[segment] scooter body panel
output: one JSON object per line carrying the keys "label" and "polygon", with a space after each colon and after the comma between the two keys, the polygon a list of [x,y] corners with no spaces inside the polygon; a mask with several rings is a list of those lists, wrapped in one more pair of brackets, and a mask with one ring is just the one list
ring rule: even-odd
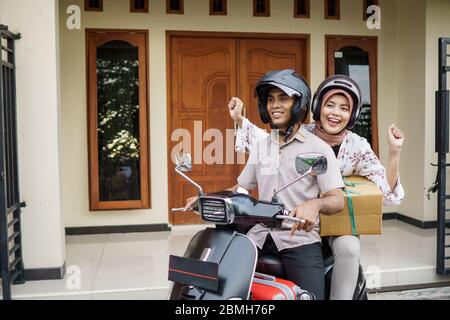
{"label": "scooter body panel", "polygon": [[225,230],[209,228],[198,233],[192,238],[184,255],[185,258],[196,259],[204,261],[219,263],[219,290],[215,292],[192,286],[188,284],[174,284],[172,292],[171,299],[201,300],[217,300],[240,299],[244,300],[249,299],[252,280],[255,272],[257,257],[257,250],[255,244],[246,236],[230,230]]}

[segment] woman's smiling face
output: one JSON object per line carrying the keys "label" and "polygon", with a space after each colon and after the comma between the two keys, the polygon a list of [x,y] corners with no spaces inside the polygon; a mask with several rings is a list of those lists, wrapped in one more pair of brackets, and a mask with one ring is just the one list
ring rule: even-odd
{"label": "woman's smiling face", "polygon": [[321,110],[320,120],[323,128],[327,133],[335,135],[341,133],[347,126],[349,122],[351,115],[350,105],[348,99],[344,95],[340,94],[335,94],[329,98]]}

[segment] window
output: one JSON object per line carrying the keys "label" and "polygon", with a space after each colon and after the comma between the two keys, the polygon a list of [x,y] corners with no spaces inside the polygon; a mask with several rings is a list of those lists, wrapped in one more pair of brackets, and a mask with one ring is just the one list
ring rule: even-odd
{"label": "window", "polygon": [[372,5],[379,5],[379,4],[378,0],[364,0],[363,9],[363,20],[365,21],[373,14],[371,13],[367,14],[367,8]]}
{"label": "window", "polygon": [[297,18],[310,18],[310,0],[294,0],[294,17]]}
{"label": "window", "polygon": [[130,0],[130,12],[144,13],[148,13],[148,0]]}
{"label": "window", "polygon": [[85,0],[85,11],[103,11],[103,0]]}
{"label": "window", "polygon": [[227,15],[227,0],[210,0],[210,15]]}
{"label": "window", "polygon": [[340,0],[325,0],[325,19],[334,19],[339,20],[340,18]]}
{"label": "window", "polygon": [[254,16],[264,16],[266,17],[270,16],[270,0],[254,0]]}
{"label": "window", "polygon": [[166,0],[166,11],[167,13],[178,14],[184,14],[184,1],[182,0]]}
{"label": "window", "polygon": [[378,114],[377,63],[376,56],[378,46],[376,37],[336,36],[326,36],[327,66],[327,76],[338,74],[343,74],[349,76],[359,84],[362,95],[362,105],[358,119],[353,131],[366,139],[378,156]]}
{"label": "window", "polygon": [[100,30],[87,30],[87,57],[88,63],[87,86],[88,90],[89,168],[90,207],[91,211],[126,209],[141,209],[150,207],[148,126],[147,85],[148,51],[147,46],[148,32],[136,30],[132,32]]}

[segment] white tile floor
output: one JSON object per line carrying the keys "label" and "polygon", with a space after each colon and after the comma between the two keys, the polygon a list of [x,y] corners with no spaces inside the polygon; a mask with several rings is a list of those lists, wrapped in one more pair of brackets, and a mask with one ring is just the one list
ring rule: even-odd
{"label": "white tile floor", "polygon": [[[167,299],[170,284],[167,278],[168,254],[182,255],[190,239],[199,227],[178,227],[172,232],[83,236],[67,236],[66,261],[68,272],[64,280],[28,282],[24,285],[12,286],[13,299]],[[392,220],[384,222],[383,236],[362,236],[361,261],[370,287],[386,287],[450,281],[450,277],[437,276],[435,272],[436,230],[422,230],[401,222]],[[71,271],[79,269],[81,277],[78,288],[72,289],[77,283]]]}

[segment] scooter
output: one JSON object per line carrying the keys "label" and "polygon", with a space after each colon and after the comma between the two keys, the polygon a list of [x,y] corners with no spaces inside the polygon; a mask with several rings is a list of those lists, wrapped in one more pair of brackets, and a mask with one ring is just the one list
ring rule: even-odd
{"label": "scooter", "polygon": [[[275,192],[271,201],[258,201],[249,196],[245,190],[227,191],[206,194],[201,187],[184,173],[192,170],[190,154],[177,155],[176,160],[177,164],[175,171],[198,189],[199,197],[196,205],[191,209],[201,217],[204,221],[215,224],[216,228],[208,228],[196,234],[191,240],[183,257],[170,256],[169,263],[169,280],[173,282],[170,296],[170,300],[250,300],[252,296],[252,282],[268,275],[283,279],[285,275],[281,260],[273,256],[262,256],[258,258],[258,250],[252,240],[245,235],[246,231],[256,224],[262,223],[271,228],[291,229],[293,223],[304,223],[304,220],[289,216],[283,204],[279,203],[277,195],[282,191],[308,175],[321,175],[327,171],[327,159],[323,154],[308,153],[297,156],[295,160],[295,167],[299,176],[292,181]],[[333,255],[330,248],[326,246],[327,241],[323,241],[324,267],[326,298],[329,299],[333,265]],[[353,300],[367,300],[366,283],[361,266]],[[300,289],[293,299],[300,300],[315,300],[314,294]],[[172,212],[182,212],[185,208],[174,208]]]}

